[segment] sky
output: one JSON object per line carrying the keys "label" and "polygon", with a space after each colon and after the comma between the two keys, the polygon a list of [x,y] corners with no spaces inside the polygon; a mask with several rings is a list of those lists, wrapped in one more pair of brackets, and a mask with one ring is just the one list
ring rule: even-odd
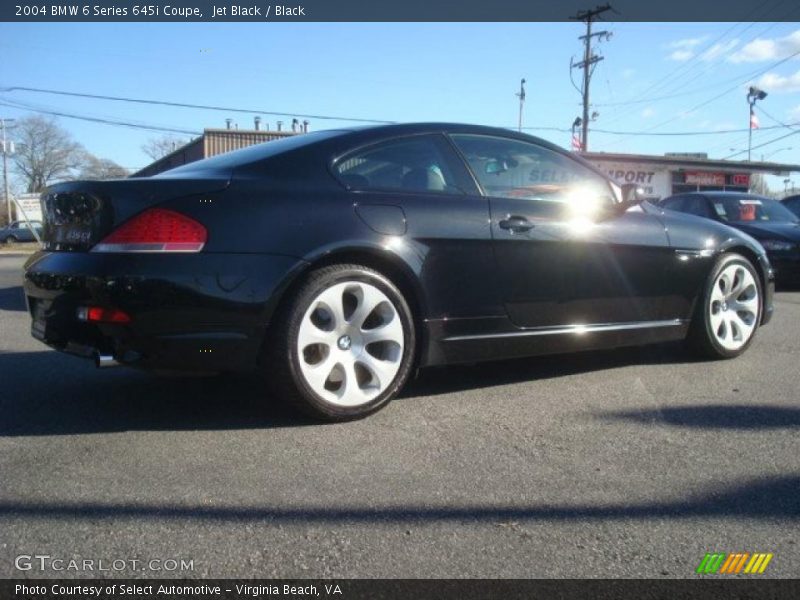
{"label": "sky", "polygon": [[[20,118],[36,109],[198,132],[205,127],[224,127],[230,117],[243,129],[250,129],[257,114],[274,129],[277,119],[290,123],[293,114],[344,117],[342,121],[309,117],[311,131],[353,124],[346,117],[392,121],[451,121],[517,127],[519,79],[527,79],[523,124],[528,132],[569,148],[571,123],[581,113],[581,96],[570,81],[570,59],[581,60],[581,23],[270,23],[0,24],[0,89],[18,86],[174,102],[244,108],[250,112],[237,113],[96,100],[20,91],[0,91],[0,117]],[[588,149],[596,151],[660,154],[667,152],[706,152],[714,158],[746,159],[748,119],[747,88],[754,83],[767,92],[753,144],[753,158],[800,165],[800,135],[770,141],[800,130],[800,23],[607,23],[595,27],[613,33],[612,39],[598,43],[595,50],[604,57],[593,73],[591,92],[592,110],[600,113],[591,126],[597,130],[647,133],[639,136],[591,131]],[[151,162],[140,147],[164,133],[58,117],[58,122],[92,153],[135,171]],[[288,113],[283,117],[268,115],[268,111]],[[690,132],[687,136],[651,135]],[[578,85],[581,71],[572,71]]]}

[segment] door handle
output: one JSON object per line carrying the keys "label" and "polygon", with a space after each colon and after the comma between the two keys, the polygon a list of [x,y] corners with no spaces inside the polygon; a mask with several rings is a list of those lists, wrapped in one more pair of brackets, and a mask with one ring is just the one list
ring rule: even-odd
{"label": "door handle", "polygon": [[530,222],[526,217],[507,215],[505,219],[500,220],[498,224],[500,228],[508,230],[512,233],[522,233],[534,228],[534,224]]}

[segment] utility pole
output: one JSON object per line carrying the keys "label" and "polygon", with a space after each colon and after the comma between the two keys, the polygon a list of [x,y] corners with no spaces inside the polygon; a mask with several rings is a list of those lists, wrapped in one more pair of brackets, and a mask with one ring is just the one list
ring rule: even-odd
{"label": "utility pole", "polygon": [[518,132],[522,132],[523,108],[525,100],[525,86],[526,80],[522,77],[520,84],[520,91],[516,94],[519,98],[519,107]]}
{"label": "utility pole", "polygon": [[3,164],[4,196],[7,207],[8,223],[10,224],[12,220],[12,214],[11,199],[9,189],[7,159],[10,149],[10,145],[6,138],[6,122],[13,122],[15,119],[4,119],[0,118],[0,128],[2,131],[2,142]]}
{"label": "utility pole", "polygon": [[593,37],[604,37],[609,40],[612,34],[607,31],[592,32],[592,21],[601,14],[612,9],[609,3],[591,10],[579,11],[572,19],[586,22],[586,34],[578,38],[584,42],[584,56],[582,61],[575,63],[570,67],[583,69],[582,103],[583,101],[582,134],[581,144],[583,151],[588,151],[589,103],[590,96],[589,92],[591,76],[593,71],[593,65],[601,61],[604,57],[593,54],[591,46]]}

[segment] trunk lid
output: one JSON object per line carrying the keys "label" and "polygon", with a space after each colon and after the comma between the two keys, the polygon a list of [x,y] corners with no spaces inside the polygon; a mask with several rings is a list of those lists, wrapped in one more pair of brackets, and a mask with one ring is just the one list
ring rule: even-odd
{"label": "trunk lid", "polygon": [[230,171],[206,173],[196,171],[184,177],[164,176],[103,181],[80,181],[59,183],[48,188],[41,196],[43,220],[42,240],[46,251],[87,251],[125,221],[144,210],[172,199],[221,191],[230,184]]}

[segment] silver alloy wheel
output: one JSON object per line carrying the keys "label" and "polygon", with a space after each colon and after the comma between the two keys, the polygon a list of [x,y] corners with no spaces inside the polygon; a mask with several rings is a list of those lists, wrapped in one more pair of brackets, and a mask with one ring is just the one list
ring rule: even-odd
{"label": "silver alloy wheel", "polygon": [[353,407],[367,403],[383,393],[396,377],[402,362],[404,346],[404,331],[398,311],[386,294],[373,285],[360,281],[348,281],[333,285],[314,298],[304,315],[298,333],[297,349],[301,371],[309,387],[323,399],[336,405]]}
{"label": "silver alloy wheel", "polygon": [[759,295],[757,283],[750,271],[740,264],[730,264],[721,271],[715,280],[708,306],[711,330],[717,341],[725,350],[736,351],[746,344],[752,336],[756,328],[759,310]]}

